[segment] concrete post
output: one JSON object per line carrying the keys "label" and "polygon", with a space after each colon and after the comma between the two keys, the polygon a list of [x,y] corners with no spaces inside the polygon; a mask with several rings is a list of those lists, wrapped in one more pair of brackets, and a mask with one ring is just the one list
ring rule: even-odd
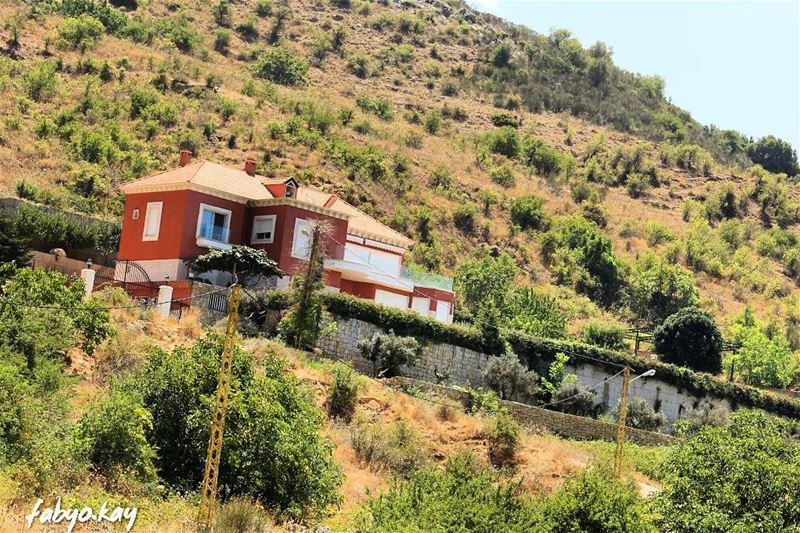
{"label": "concrete post", "polygon": [[169,317],[170,310],[173,291],[173,287],[166,285],[160,285],[159,288],[157,303],[157,307],[161,316],[165,318]]}
{"label": "concrete post", "polygon": [[80,271],[80,278],[84,280],[85,296],[87,298],[91,295],[93,291],[96,272],[93,269],[85,268]]}

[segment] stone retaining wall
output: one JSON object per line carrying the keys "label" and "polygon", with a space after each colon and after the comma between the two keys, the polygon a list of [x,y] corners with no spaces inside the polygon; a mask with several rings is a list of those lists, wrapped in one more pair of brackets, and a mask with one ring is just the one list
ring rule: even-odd
{"label": "stone retaining wall", "polygon": [[[532,428],[543,428],[560,436],[580,440],[601,440],[612,441],[616,439],[617,428],[615,424],[604,422],[590,418],[567,414],[515,402],[500,400],[500,404],[506,408],[510,414],[523,425]],[[397,388],[412,387],[466,404],[469,396],[465,391],[403,377],[398,377],[384,380],[390,387]],[[648,445],[671,445],[677,443],[680,439],[661,433],[646,431],[633,428],[626,428],[626,439],[637,444]]]}
{"label": "stone retaining wall", "polygon": [[[490,356],[466,348],[419,339],[423,349],[417,365],[402,368],[402,375],[410,378],[432,383],[446,383],[479,387],[483,384],[483,373]],[[657,411],[664,413],[670,425],[680,418],[681,413],[685,410],[698,407],[702,404],[710,404],[715,407],[732,410],[728,400],[708,397],[700,398],[660,380],[656,377],[636,379],[631,385],[631,397],[643,398]],[[379,326],[357,319],[338,317],[326,313],[325,322],[336,322],[336,332],[319,340],[318,346],[326,357],[348,361],[360,371],[372,375],[372,362],[360,356],[357,346],[359,339],[371,337],[375,333],[384,331]],[[568,372],[575,373],[583,384],[595,392],[595,403],[607,409],[615,409],[621,396],[622,376],[614,376],[617,370],[603,365],[586,363],[578,364],[576,359],[568,368]]]}

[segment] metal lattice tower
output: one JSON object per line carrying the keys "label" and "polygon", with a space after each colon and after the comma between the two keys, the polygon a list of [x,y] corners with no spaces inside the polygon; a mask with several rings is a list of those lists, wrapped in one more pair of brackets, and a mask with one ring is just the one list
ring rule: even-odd
{"label": "metal lattice tower", "polygon": [[219,472],[220,458],[222,450],[224,427],[230,387],[232,361],[235,336],[238,318],[241,284],[232,285],[228,318],[221,360],[207,455],[198,518],[198,524],[202,530],[211,531],[215,520],[217,501],[217,488]]}

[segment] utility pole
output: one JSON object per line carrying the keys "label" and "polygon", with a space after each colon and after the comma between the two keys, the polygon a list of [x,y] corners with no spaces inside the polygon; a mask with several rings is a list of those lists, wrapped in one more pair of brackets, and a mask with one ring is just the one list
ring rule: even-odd
{"label": "utility pole", "polygon": [[616,442],[616,448],[614,462],[614,476],[619,477],[621,473],[621,466],[624,440],[625,436],[625,426],[628,408],[628,400],[630,384],[630,368],[625,366],[623,372],[623,380],[622,391],[618,413],[618,418]]}
{"label": "utility pole", "polygon": [[198,524],[201,531],[213,531],[216,509],[217,487],[225,421],[231,377],[232,357],[237,327],[241,285],[236,282],[231,288],[229,304],[229,312],[222,353],[213,416],[211,424],[209,442],[205,467],[198,517]]}

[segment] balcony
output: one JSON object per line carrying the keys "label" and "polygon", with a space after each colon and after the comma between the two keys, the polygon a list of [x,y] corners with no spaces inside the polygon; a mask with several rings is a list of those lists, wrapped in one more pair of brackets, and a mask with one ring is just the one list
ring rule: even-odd
{"label": "balcony", "polygon": [[201,226],[197,236],[196,244],[201,247],[212,249],[227,250],[231,248],[229,241],[229,229],[223,226],[207,224],[203,223]]}
{"label": "balcony", "polygon": [[453,292],[453,279],[448,277],[433,273],[418,270],[407,267],[403,267],[401,277],[410,281],[417,287],[423,287],[437,289],[449,292]]}

